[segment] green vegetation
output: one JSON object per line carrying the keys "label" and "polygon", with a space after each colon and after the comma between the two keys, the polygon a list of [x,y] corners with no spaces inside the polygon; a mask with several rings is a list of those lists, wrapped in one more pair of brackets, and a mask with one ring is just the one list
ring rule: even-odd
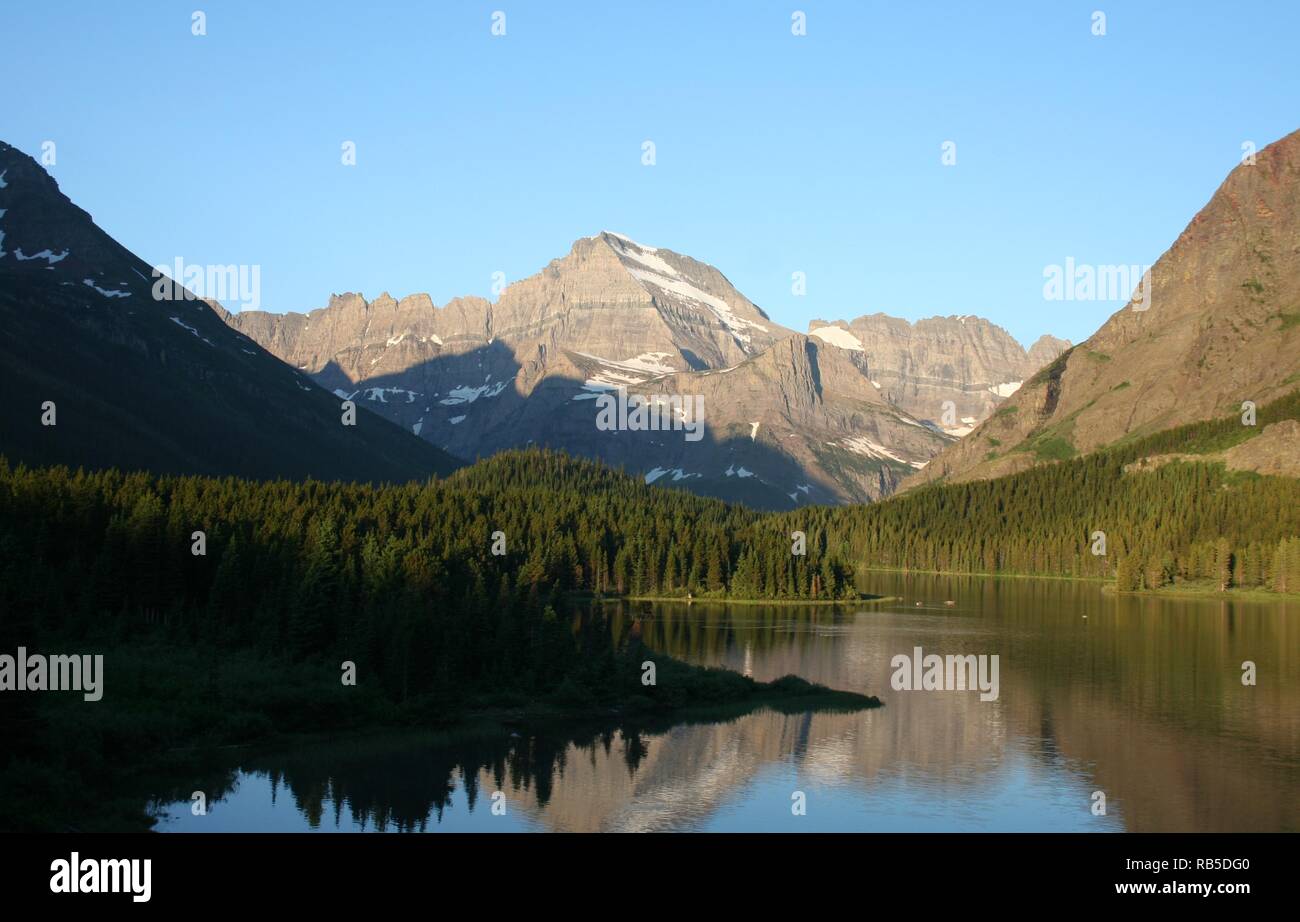
{"label": "green vegetation", "polygon": [[[850,570],[825,551],[824,536],[809,535],[806,556],[791,556],[790,537],[762,532],[760,514],[689,494],[651,487],[600,465],[537,451],[500,455],[441,481],[400,486],[177,477],[0,466],[0,652],[44,649],[105,655],[105,700],[87,705],[74,693],[0,697],[0,726],[8,756],[0,765],[0,828],[124,828],[142,803],[121,799],[152,771],[206,749],[284,734],[391,725],[437,724],[485,713],[624,715],[684,708],[763,704],[794,695],[807,709],[831,701],[863,707],[879,702],[784,681],[765,686],[733,673],[689,666],[643,649],[637,625],[616,632],[608,618],[582,611],[580,594],[690,592],[701,598],[738,594],[821,600],[854,596]],[[656,663],[656,684],[641,684],[645,661]],[[356,685],[343,685],[344,662],[355,664]],[[205,533],[206,554],[192,553],[197,531]]]}
{"label": "green vegetation", "polygon": [[[1115,578],[1121,590],[1213,579],[1219,586],[1291,592],[1300,586],[1300,480],[1229,472],[1219,463],[1172,463],[1147,472],[1125,473],[1125,465],[1148,456],[1202,450],[1255,435],[1268,423],[1300,416],[1300,391],[1258,408],[1258,427],[1244,427],[1239,416],[1188,425],[1135,440],[1115,448],[993,480],[928,486],[869,507],[801,510],[779,516],[780,528],[827,533],[827,550],[863,568],[894,568],[943,572]],[[1093,532],[1105,532],[1108,552],[1102,557],[1092,554]]]}
{"label": "green vegetation", "polygon": [[1016,414],[1019,408],[1017,406],[1003,405],[998,408],[993,415],[996,418],[1006,418]]}
{"label": "green vegetation", "polygon": [[[1300,601],[1300,591],[1276,592],[1271,590],[1234,587],[1223,588],[1217,581],[1201,579],[1162,584],[1157,589],[1131,588],[1122,591],[1128,594],[1174,598],[1188,598],[1192,599],[1219,598],[1233,601],[1258,602]],[[1114,584],[1103,587],[1103,591],[1110,592],[1114,590]]]}
{"label": "green vegetation", "polygon": [[1036,431],[1018,445],[1014,450],[1022,452],[1032,452],[1040,461],[1062,461],[1075,457],[1077,452],[1072,443],[1072,435],[1077,412],[1053,425]]}
{"label": "green vegetation", "polygon": [[[473,715],[603,715],[604,719],[693,708],[878,704],[785,680],[764,686],[730,672],[694,668],[646,650],[638,624],[587,611],[581,598],[617,596],[806,600],[855,599],[854,567],[1112,579],[1119,590],[1300,592],[1300,480],[1228,472],[1221,463],[1183,462],[1127,473],[1129,463],[1158,454],[1194,454],[1238,443],[1279,419],[1300,418],[1300,391],[1258,408],[1258,427],[1244,427],[1237,415],[1157,433],[1084,457],[1074,457],[1064,424],[1036,434],[1028,445],[1061,461],[992,481],[930,486],[879,504],[764,514],[641,482],[601,465],[543,451],[507,452],[431,483],[399,486],[178,477],[11,466],[0,460],[0,652],[28,649],[105,654],[105,700],[87,705],[76,694],[0,695],[0,730],[7,744],[0,770],[0,828],[136,828],[143,822],[136,792],[204,750],[291,734],[406,725],[443,725]],[[656,663],[657,683],[642,685],[642,663]],[[793,532],[806,534],[806,555],[791,554]],[[356,665],[357,685],[340,682],[344,661]],[[206,533],[206,554],[192,554],[195,531]],[[1098,531],[1106,535],[1106,554],[1092,554]]]}
{"label": "green vegetation", "polygon": [[[825,529],[833,547],[862,566],[911,569],[951,573],[1008,573],[1111,578],[1120,564],[1144,571],[1152,560],[1162,567],[1162,581],[1208,578],[1228,567],[1232,574],[1228,584],[1285,590],[1298,584],[1296,550],[1300,545],[1300,482],[1283,478],[1230,476],[1220,464],[1170,464],[1146,473],[1124,474],[1122,459],[1104,453],[1033,469],[997,480],[928,487],[875,506],[843,510],[802,510],[784,515],[786,528]],[[1106,556],[1092,555],[1093,534],[1106,533]]]}
{"label": "green vegetation", "polygon": [[1300,389],[1257,408],[1255,426],[1244,426],[1239,412],[1222,418],[1193,423],[1143,436],[1133,437],[1120,443],[1110,450],[1110,454],[1125,461],[1162,454],[1180,453],[1207,454],[1228,449],[1257,435],[1268,425],[1287,419],[1300,419]]}
{"label": "green vegetation", "polygon": [[1077,453],[1072,444],[1064,438],[1059,436],[1044,435],[1028,441],[1028,448],[1041,460],[1065,460],[1074,457]]}
{"label": "green vegetation", "polygon": [[1034,374],[1026,384],[1031,387],[1040,384],[1058,382],[1063,374],[1070,356],[1079,346],[1074,346],[1064,352],[1054,360]]}

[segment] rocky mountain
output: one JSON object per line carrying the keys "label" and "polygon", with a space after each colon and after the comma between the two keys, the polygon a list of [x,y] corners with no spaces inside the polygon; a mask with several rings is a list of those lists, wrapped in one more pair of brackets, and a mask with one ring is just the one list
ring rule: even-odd
{"label": "rocky mountain", "polygon": [[1031,375],[1070,347],[1068,342],[1045,334],[1026,351],[1006,330],[982,318],[968,315],[930,318],[912,322],[878,313],[847,321],[812,321],[808,334],[853,353],[884,397],[910,414],[957,437],[966,435],[1007,397],[1014,393]]}
{"label": "rocky mountain", "polygon": [[[714,266],[605,231],[580,241],[539,273],[506,287],[496,302],[460,297],[439,308],[426,295],[368,300],[357,294],[334,295],[326,307],[306,314],[245,312],[228,317],[231,324],[337,395],[358,400],[452,454],[468,459],[532,443],[609,461],[654,481],[776,509],[804,503],[862,501],[882,497],[952,440],[886,400],[852,353],[781,327],[742,295]],[[626,426],[600,427],[602,406],[635,404],[644,396],[670,427],[637,429],[635,413]],[[702,401],[704,426],[694,438],[685,430],[697,401]]]}
{"label": "rocky mountain", "polygon": [[61,192],[53,178],[29,156],[0,141],[0,351],[0,452],[13,462],[243,476],[402,481],[448,472],[457,464],[449,455],[361,407],[354,426],[345,426],[339,400],[223,322],[222,312],[178,287],[160,300],[150,266],[111,238]]}
{"label": "rocky mountain", "polygon": [[[1032,378],[975,431],[909,480],[909,484],[994,477],[1187,423],[1242,413],[1245,400],[1261,406],[1300,385],[1300,131],[1260,150],[1254,162],[1239,164],[1150,272],[1149,292],[1113,315],[1090,339],[1064,353]],[[1234,460],[1253,458],[1258,470],[1276,467],[1256,450],[1242,448]],[[1275,431],[1267,443],[1284,448],[1292,442]]]}

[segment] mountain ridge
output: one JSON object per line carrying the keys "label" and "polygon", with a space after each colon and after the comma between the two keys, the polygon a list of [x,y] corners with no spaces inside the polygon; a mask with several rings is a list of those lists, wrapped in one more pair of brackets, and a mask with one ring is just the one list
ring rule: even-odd
{"label": "mountain ridge", "polygon": [[[822,338],[800,334],[774,321],[713,266],[666,248],[647,246],[621,233],[605,231],[574,241],[567,254],[504,289],[495,303],[479,297],[456,298],[439,308],[425,292],[396,298],[385,292],[370,302],[357,293],[332,294],[326,306],[304,313],[240,312],[227,321],[339,395],[368,401],[395,421],[459,457],[471,458],[535,443],[626,466],[649,479],[768,507],[785,508],[811,502],[864,502],[882,498],[954,437],[891,401],[860,356]],[[660,434],[597,434],[587,402],[621,389],[632,395],[699,393],[708,409],[709,438],[701,445],[672,444]],[[802,385],[825,371],[832,399]],[[992,394],[967,401],[985,416],[1001,396]],[[1005,333],[1014,350],[1020,372],[1028,354]]]}
{"label": "mountain ridge", "polygon": [[1287,393],[1300,378],[1300,136],[1299,130],[1259,150],[1255,162],[1237,165],[1150,270],[1149,295],[1125,304],[1090,337],[1043,368],[974,432],[904,483],[905,490],[938,480],[958,481],[996,477],[1166,429],[1260,406]]}
{"label": "mountain ridge", "polygon": [[1044,333],[1026,350],[1007,330],[989,320],[973,315],[937,316],[910,321],[878,312],[848,320],[812,320],[808,332],[836,346],[862,354],[871,377],[890,401],[952,435],[964,436],[1040,367],[1058,356],[1070,343]]}
{"label": "mountain ridge", "polygon": [[0,420],[0,445],[11,461],[179,473],[403,482],[451,472],[459,462],[359,407],[355,426],[343,426],[340,404],[223,320],[229,313],[183,290],[176,299],[158,299],[152,268],[96,225],[90,215],[72,202],[34,158],[0,141],[0,323],[7,333],[0,342],[0,397],[9,409]]}

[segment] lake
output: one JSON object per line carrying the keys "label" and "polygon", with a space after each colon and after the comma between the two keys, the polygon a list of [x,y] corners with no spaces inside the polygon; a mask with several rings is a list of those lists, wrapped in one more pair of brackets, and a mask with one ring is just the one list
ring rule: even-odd
{"label": "lake", "polygon": [[[619,602],[604,607],[611,618],[640,622],[649,646],[691,662],[728,667],[764,681],[792,673],[828,686],[878,695],[885,707],[851,714],[753,712],[733,720],[617,726],[584,724],[367,737],[241,757],[206,785],[210,799],[206,816],[192,816],[189,802],[155,804],[159,831],[1139,831],[1297,831],[1300,817],[1300,604],[1113,596],[1085,582],[875,573],[863,577],[862,589],[897,600],[852,607]],[[893,690],[891,659],[919,647],[928,655],[998,655],[998,695],[983,701],[978,690]],[[1243,685],[1243,662],[1255,666],[1255,685]]]}

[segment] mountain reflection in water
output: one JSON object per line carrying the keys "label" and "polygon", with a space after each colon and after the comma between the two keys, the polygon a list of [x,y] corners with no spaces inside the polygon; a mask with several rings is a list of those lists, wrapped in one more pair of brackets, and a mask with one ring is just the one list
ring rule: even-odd
{"label": "mountain reflection in water", "polygon": [[[649,646],[696,663],[726,666],[765,681],[790,673],[833,687],[879,695],[886,707],[852,713],[784,713],[762,710],[722,718],[619,726],[571,724],[364,737],[250,757],[208,779],[182,779],[157,802],[160,831],[276,830],[557,831],[725,830],[836,831],[1042,830],[1057,831],[1295,831],[1300,825],[1300,669],[1292,655],[1300,646],[1296,604],[1114,597],[1094,583],[872,574],[865,589],[902,600],[859,608],[617,602],[612,618],[641,618]],[[898,692],[890,688],[890,658],[919,646],[929,654],[999,654],[1001,688],[997,701],[981,702],[977,692]],[[208,791],[208,815],[190,814],[189,790]],[[1258,668],[1258,685],[1241,685],[1242,663],[1249,660]],[[792,794],[806,794],[807,815],[792,815]],[[1106,816],[1091,813],[1096,790],[1106,794]]]}

